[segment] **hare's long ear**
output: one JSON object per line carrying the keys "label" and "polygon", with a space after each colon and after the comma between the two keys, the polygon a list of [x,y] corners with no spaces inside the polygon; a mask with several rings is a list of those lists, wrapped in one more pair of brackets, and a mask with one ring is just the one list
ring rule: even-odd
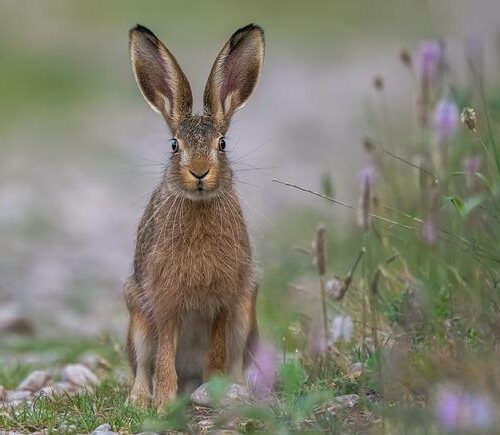
{"label": "hare's long ear", "polygon": [[188,81],[172,53],[166,47],[150,30],[140,25],[136,25],[129,31],[129,45],[131,59],[136,80],[141,91],[146,100],[153,109],[164,117],[173,133],[178,129],[179,125],[183,118],[191,113],[192,107],[192,92]]}
{"label": "hare's long ear", "polygon": [[222,49],[216,59],[209,76],[204,93],[204,111],[213,118],[224,132],[228,127],[231,117],[235,111],[244,106],[246,101],[252,93],[258,80],[264,57],[264,33],[262,28],[254,24],[250,24],[236,31]]}

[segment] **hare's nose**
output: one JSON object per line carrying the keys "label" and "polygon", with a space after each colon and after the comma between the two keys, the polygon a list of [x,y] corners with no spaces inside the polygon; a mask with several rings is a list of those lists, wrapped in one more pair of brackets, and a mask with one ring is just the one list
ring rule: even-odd
{"label": "hare's nose", "polygon": [[209,173],[210,169],[203,172],[193,172],[191,169],[190,172],[193,176],[199,180],[203,180],[208,173]]}

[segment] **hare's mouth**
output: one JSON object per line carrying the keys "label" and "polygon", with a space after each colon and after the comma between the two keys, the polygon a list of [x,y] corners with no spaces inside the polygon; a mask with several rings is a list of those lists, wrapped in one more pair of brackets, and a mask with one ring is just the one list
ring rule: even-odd
{"label": "hare's mouth", "polygon": [[187,191],[185,194],[187,198],[193,201],[206,201],[212,199],[215,195],[216,197],[216,192],[213,190],[208,190],[202,186],[200,186],[193,190]]}
{"label": "hare's mouth", "polygon": [[213,186],[212,186],[205,182],[201,180],[197,180],[195,184],[190,186],[189,191],[194,193],[198,195],[203,195],[209,193],[213,190]]}

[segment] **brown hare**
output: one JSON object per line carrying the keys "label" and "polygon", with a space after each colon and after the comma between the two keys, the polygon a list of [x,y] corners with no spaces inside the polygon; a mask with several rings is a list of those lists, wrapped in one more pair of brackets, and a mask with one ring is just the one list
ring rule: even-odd
{"label": "brown hare", "polygon": [[152,397],[156,407],[161,408],[180,392],[188,393],[214,374],[228,375],[234,382],[244,383],[244,370],[258,338],[255,307],[257,290],[249,240],[239,201],[232,182],[232,172],[225,153],[226,143],[224,136],[234,112],[243,106],[254,90],[261,70],[264,54],[264,37],[262,27],[251,24],[236,31],[220,51],[211,70],[204,93],[204,109],[202,114],[192,114],[192,93],[187,79],[173,55],[151,31],[139,24],[130,30],[130,55],[136,80],[145,99],[154,110],[163,116],[172,134],[170,160],[161,181],[154,191],[138,228],[133,273],[125,285],[126,302],[130,317],[128,333],[128,352],[134,376],[130,399],[136,403],[146,405]]}

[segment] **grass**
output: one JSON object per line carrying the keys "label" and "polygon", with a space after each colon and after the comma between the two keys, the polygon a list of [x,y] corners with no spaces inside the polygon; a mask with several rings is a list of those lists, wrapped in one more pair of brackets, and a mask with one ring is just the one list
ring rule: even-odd
{"label": "grass", "polygon": [[104,423],[108,423],[116,430],[122,432],[138,432],[148,425],[147,420],[155,417],[155,413],[150,410],[145,410],[126,404],[126,400],[128,392],[126,387],[108,379],[91,393],[85,393],[74,396],[64,395],[55,396],[54,398],[42,397],[36,400],[33,405],[29,404],[22,405],[11,413],[5,413],[0,416],[0,428],[19,431],[32,431],[46,429],[67,433],[90,433],[98,426]]}
{"label": "grass", "polygon": [[[99,355],[111,364],[112,370],[105,375],[103,382],[92,391],[87,391],[76,396],[64,395],[37,398],[33,405],[26,404],[6,412],[0,413],[0,426],[3,430],[28,431],[47,429],[67,433],[81,433],[90,432],[101,424],[107,423],[117,430],[128,432],[137,432],[141,430],[145,422],[156,415],[152,410],[144,410],[127,404],[128,385],[116,375],[124,369],[123,362],[126,358],[122,349],[105,337],[101,340],[46,340],[24,339],[8,341],[2,341],[2,357],[7,359],[0,369],[0,384],[9,389],[14,388],[34,369],[45,369],[52,373],[65,364],[79,362],[82,357],[87,354]],[[27,363],[22,361],[36,361]]]}
{"label": "grass", "polygon": [[[113,368],[103,377],[103,382],[92,391],[88,391],[72,396],[64,394],[51,397],[40,396],[31,404],[25,404],[0,413],[0,428],[4,430],[28,432],[40,430],[68,433],[87,433],[104,423],[110,424],[113,430],[125,433],[136,433],[142,431],[193,430],[196,426],[196,422],[211,417],[216,427],[225,427],[230,416],[219,415],[206,409],[189,407],[186,398],[181,398],[167,409],[165,413],[159,414],[152,408],[144,409],[131,405],[127,401],[129,387],[127,378],[123,373],[129,373],[124,363],[125,358],[124,351],[108,340],[67,341],[22,339],[2,343],[2,357],[11,357],[11,363],[2,364],[0,371],[0,384],[12,390],[33,370],[44,368],[51,371],[67,363],[78,362],[82,356],[90,353],[107,359]],[[341,414],[333,424],[320,409],[316,420],[310,420],[310,416],[320,404],[332,399],[335,395],[352,393],[359,390],[359,381],[346,378],[339,366],[329,365],[328,369],[309,377],[304,367],[295,360],[281,367],[280,382],[283,387],[279,401],[271,407],[263,406],[241,406],[236,412],[241,416],[237,429],[246,433],[261,429],[276,431],[288,428],[302,429],[307,426],[318,429],[340,425],[342,418],[353,417],[349,413]],[[221,379],[215,384],[215,389],[224,389],[225,381]],[[362,408],[370,409],[371,404],[363,404]],[[27,360],[48,362],[23,363]]]}

